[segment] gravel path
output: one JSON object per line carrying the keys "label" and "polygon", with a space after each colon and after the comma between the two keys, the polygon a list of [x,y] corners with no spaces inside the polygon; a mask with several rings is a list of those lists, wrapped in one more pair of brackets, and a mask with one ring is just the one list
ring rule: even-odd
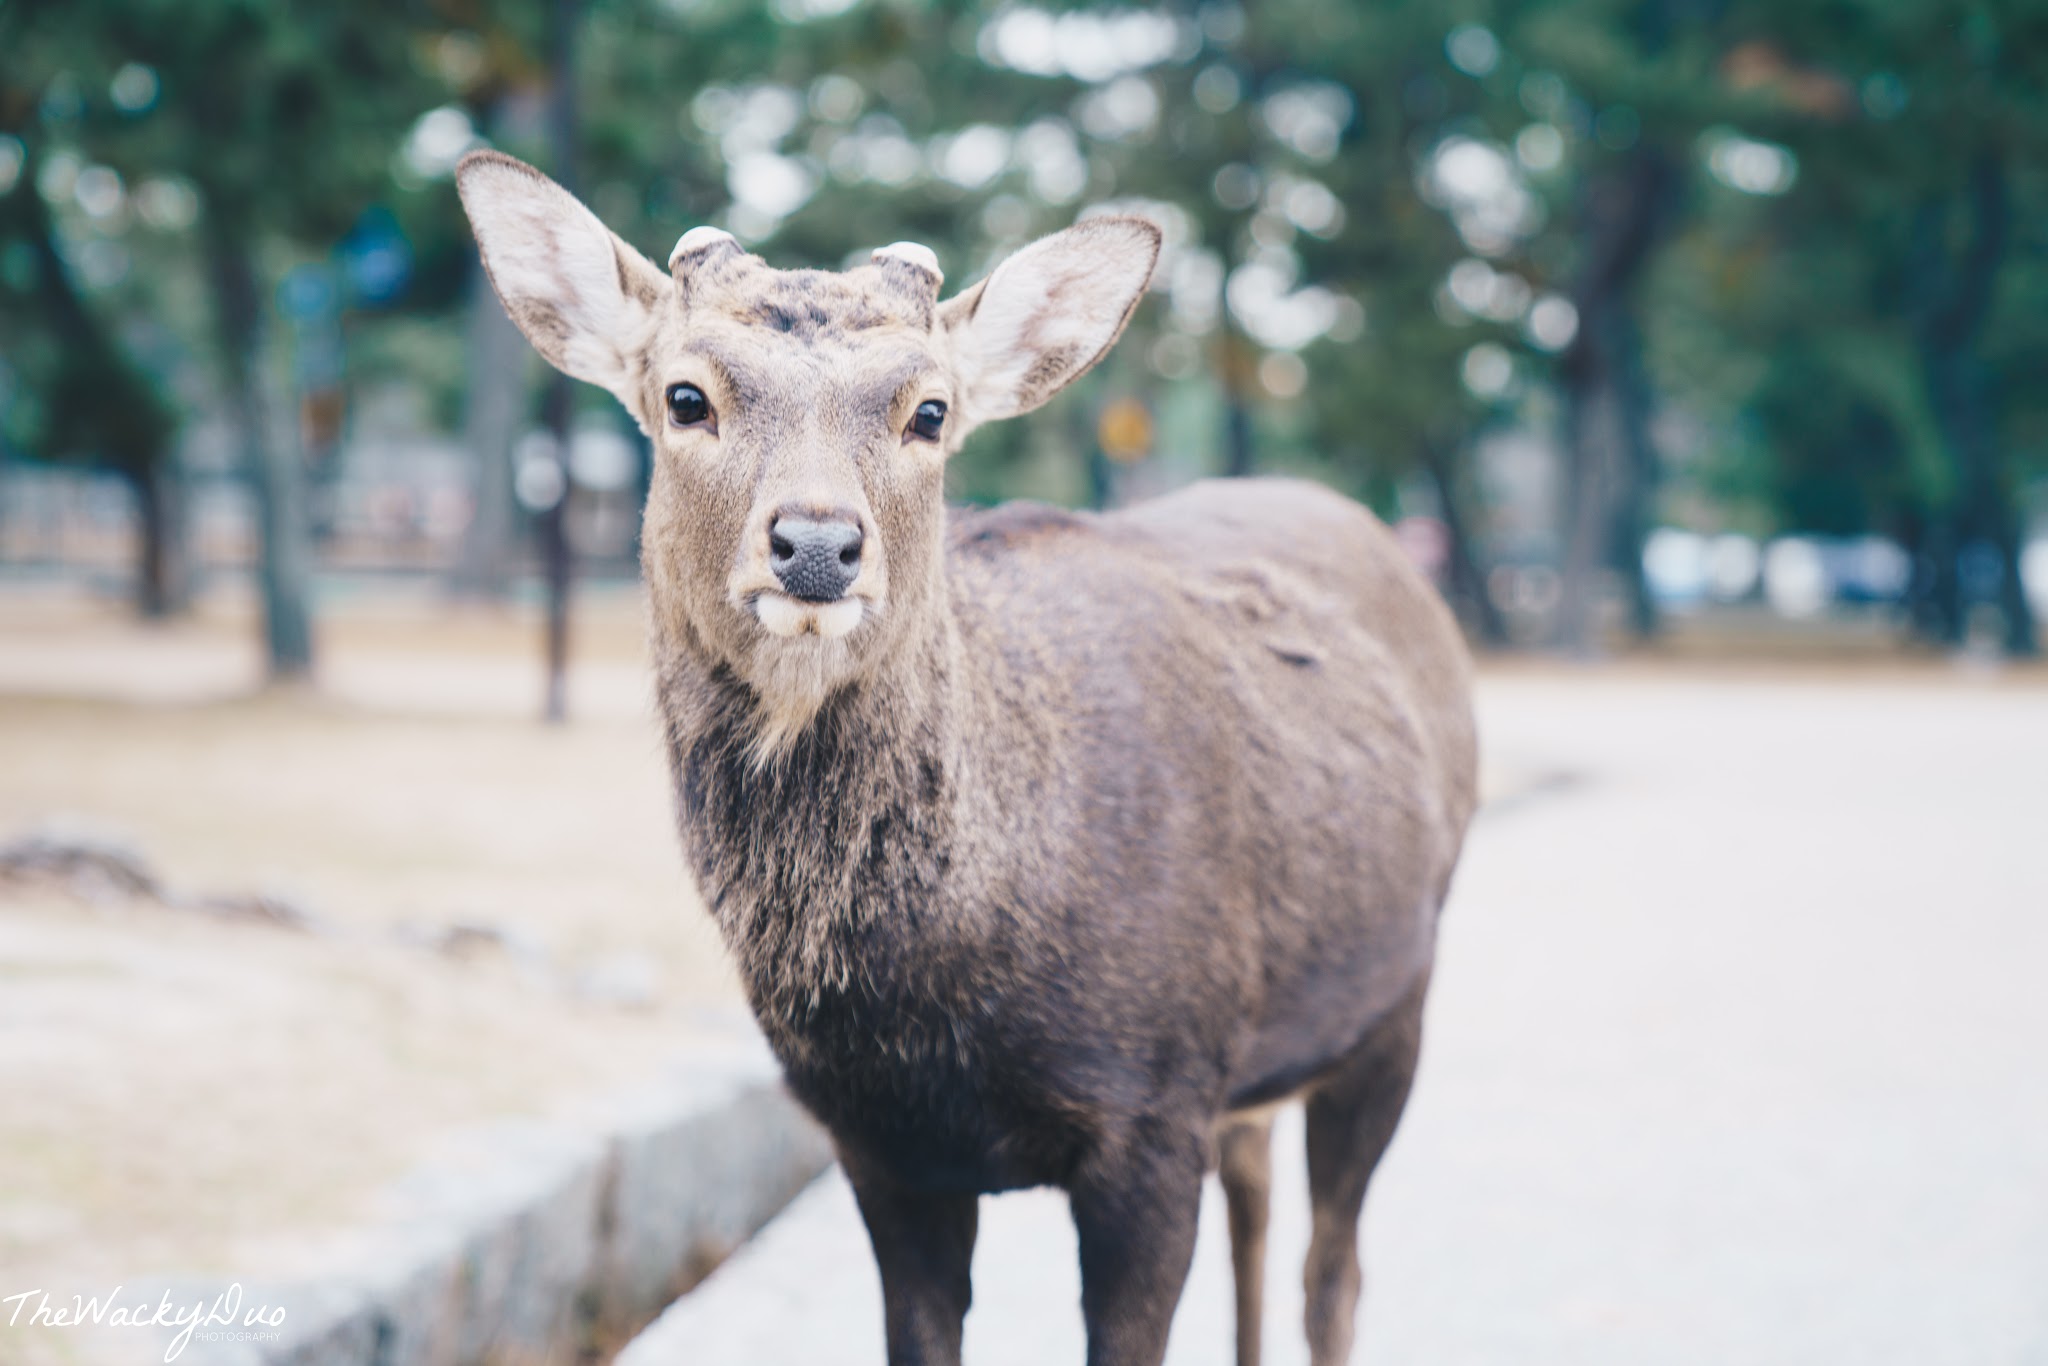
{"label": "gravel path", "polygon": [[[1359,1359],[1380,1363],[1570,1363],[1574,1366],[2048,1363],[2048,692],[1968,681],[1695,683],[1591,674],[1493,678],[1482,691],[1483,730],[1496,758],[1569,767],[1578,780],[1481,817],[1449,911],[1419,1088],[1367,1210],[1368,1288]],[[630,1348],[621,1366],[880,1363],[879,1293],[850,1195],[830,1177]],[[1058,1197],[1037,1192],[986,1203],[966,1355],[978,1366],[1081,1360],[1072,1235]],[[1297,1119],[1280,1131],[1267,1360],[1300,1363],[1298,1265],[1307,1238]],[[1214,1191],[1168,1359],[1177,1366],[1228,1360],[1227,1254]]]}

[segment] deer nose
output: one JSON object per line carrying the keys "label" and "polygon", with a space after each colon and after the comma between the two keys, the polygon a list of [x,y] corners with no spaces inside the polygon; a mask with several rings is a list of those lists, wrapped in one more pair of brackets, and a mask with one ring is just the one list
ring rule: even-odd
{"label": "deer nose", "polygon": [[858,521],[844,515],[819,519],[793,515],[777,515],[769,529],[770,566],[785,590],[792,596],[805,601],[828,602],[841,598],[860,572],[864,534]]}

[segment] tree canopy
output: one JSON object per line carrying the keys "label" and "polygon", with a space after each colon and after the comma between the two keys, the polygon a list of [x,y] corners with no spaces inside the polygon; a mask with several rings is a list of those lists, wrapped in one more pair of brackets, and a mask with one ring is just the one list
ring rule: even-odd
{"label": "tree canopy", "polygon": [[[957,288],[1011,249],[1096,204],[1135,206],[1163,222],[1171,247],[1150,302],[1111,366],[1032,422],[978,437],[954,474],[962,495],[1105,496],[1121,481],[1269,468],[1311,471],[1395,513],[1429,506],[1452,531],[1452,586],[1477,630],[1505,635],[1487,573],[1496,560],[1548,559],[1565,575],[1553,638],[1586,645],[1615,572],[1639,631],[1657,625],[1640,566],[1653,528],[1893,537],[1915,557],[1911,620],[1933,640],[1960,640],[1978,603],[1999,611],[2007,649],[2035,648],[2018,572],[2031,486],[2045,471],[2043,256],[2048,14],[2022,0],[1838,0],[1800,7],[1743,0],[1295,0],[1118,7],[897,0],[408,1],[327,8],[241,0],[195,7],[154,0],[4,1],[0,24],[0,440],[17,456],[103,463],[148,490],[195,413],[224,412],[237,424],[278,557],[274,612],[304,592],[304,452],[265,401],[294,343],[279,287],[302,266],[334,282],[344,343],[338,393],[405,383],[444,424],[469,404],[532,410],[531,371],[465,362],[480,334],[455,322],[480,284],[447,175],[460,152],[484,139],[548,167],[557,6],[575,22],[576,190],[620,233],[655,255],[688,225],[717,222],[781,264],[834,266],[894,239],[928,242]],[[1533,530],[1478,454],[1498,435],[1519,431],[1561,450],[1559,506]],[[1099,444],[1096,422],[1112,393],[1139,397],[1153,425]]]}

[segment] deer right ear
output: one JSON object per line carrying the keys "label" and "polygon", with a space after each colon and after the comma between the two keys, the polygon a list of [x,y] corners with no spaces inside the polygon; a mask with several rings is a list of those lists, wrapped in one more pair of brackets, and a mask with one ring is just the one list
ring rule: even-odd
{"label": "deer right ear", "polygon": [[672,280],[609,230],[571,194],[529,165],[496,151],[468,153],[457,166],[456,184],[492,284],[511,319],[545,359],[568,375],[608,389],[637,412],[629,357],[640,349],[662,303],[675,288]]}
{"label": "deer right ear", "polygon": [[984,281],[941,306],[939,320],[950,339],[970,421],[977,423],[1031,411],[1094,365],[1116,341],[1150,281],[1163,238],[1159,228],[1145,218],[1120,216],[1097,216],[1025,247],[1003,261]]}

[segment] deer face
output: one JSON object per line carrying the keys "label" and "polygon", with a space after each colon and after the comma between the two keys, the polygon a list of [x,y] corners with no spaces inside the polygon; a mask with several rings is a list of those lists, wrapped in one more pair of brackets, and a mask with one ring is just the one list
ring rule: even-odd
{"label": "deer face", "polygon": [[678,242],[666,274],[610,232],[573,197],[524,163],[487,151],[464,158],[457,182],[491,279],[511,318],[546,359],[568,374],[611,390],[654,443],[655,469],[642,540],[657,630],[669,640],[702,651],[753,689],[761,701],[763,753],[781,748],[835,689],[870,671],[942,602],[944,460],[973,426],[1033,409],[1094,364],[1117,338],[1152,273],[1160,233],[1142,218],[1097,217],[1022,250],[969,290],[941,304],[938,264],[928,249],[901,243],[847,273],[774,270],[717,229],[696,228]]}

